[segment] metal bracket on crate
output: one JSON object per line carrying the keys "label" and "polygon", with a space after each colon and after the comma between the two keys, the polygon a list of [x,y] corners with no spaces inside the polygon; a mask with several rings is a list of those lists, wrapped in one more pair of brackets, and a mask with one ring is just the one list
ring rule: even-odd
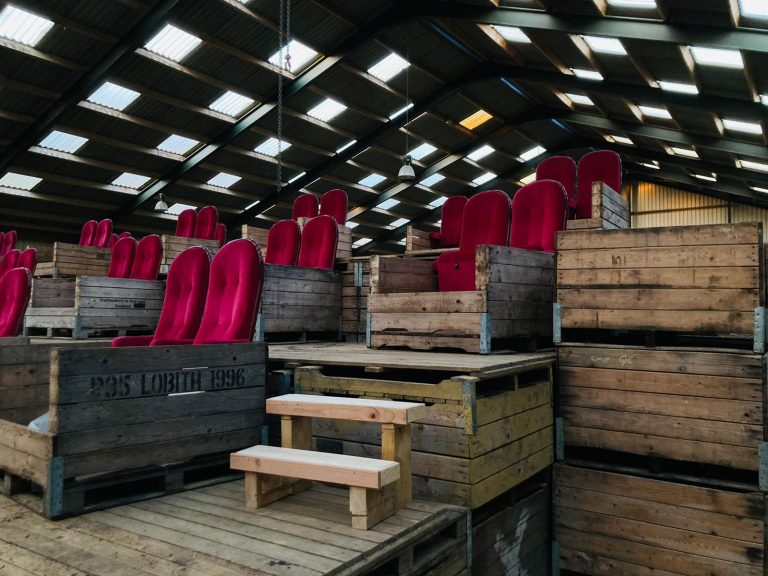
{"label": "metal bracket on crate", "polygon": [[760,490],[764,492],[768,492],[768,442],[761,442],[759,445],[759,476],[758,481]]}
{"label": "metal bracket on crate", "polygon": [[491,314],[487,312],[480,314],[480,344],[479,346],[481,354],[490,354],[492,347],[492,321]]}
{"label": "metal bracket on crate", "polygon": [[561,304],[557,303],[553,303],[553,341],[556,345],[562,342],[562,332],[561,309]]}
{"label": "metal bracket on crate", "polygon": [[552,576],[560,576],[560,547],[558,541],[552,540],[551,559],[551,572]]}
{"label": "metal bracket on crate", "polygon": [[362,287],[363,283],[363,266],[362,262],[353,262],[353,267],[354,287]]}
{"label": "metal bracket on crate", "polygon": [[269,440],[268,427],[266,424],[261,427],[261,443],[264,445],[269,445]]}
{"label": "metal bracket on crate", "polygon": [[262,313],[258,313],[256,320],[255,326],[254,337],[254,341],[259,342],[264,342],[265,337],[264,330],[264,318]]}
{"label": "metal bracket on crate", "polygon": [[765,315],[765,307],[756,307],[754,310],[754,324],[753,347],[753,351],[762,355],[765,351],[766,336]]}
{"label": "metal bracket on crate", "polygon": [[52,457],[48,463],[47,486],[45,492],[45,508],[49,517],[57,517],[61,515],[63,510],[64,500],[63,490],[64,486],[63,471],[63,457]]}
{"label": "metal bracket on crate", "polygon": [[564,424],[563,419],[558,417],[559,418],[555,418],[555,457],[557,461],[564,461]]}
{"label": "metal bracket on crate", "polygon": [[371,346],[371,313],[369,312],[366,316],[366,345],[369,349]]}

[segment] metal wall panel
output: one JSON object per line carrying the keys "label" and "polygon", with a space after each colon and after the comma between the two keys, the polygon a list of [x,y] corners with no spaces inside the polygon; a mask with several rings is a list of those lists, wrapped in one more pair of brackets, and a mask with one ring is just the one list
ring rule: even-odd
{"label": "metal wall panel", "polygon": [[728,223],[729,219],[728,203],[721,199],[709,197],[665,186],[644,182],[637,182],[632,188],[631,202],[632,212],[632,226],[636,228]]}

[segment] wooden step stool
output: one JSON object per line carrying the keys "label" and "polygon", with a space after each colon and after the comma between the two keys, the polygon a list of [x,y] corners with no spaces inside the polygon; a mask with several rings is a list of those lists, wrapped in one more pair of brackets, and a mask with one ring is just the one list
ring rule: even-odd
{"label": "wooden step stool", "polygon": [[[267,399],[267,413],[281,415],[282,448],[263,446],[254,446],[231,455],[231,467],[245,472],[246,507],[259,508],[286,496],[309,488],[311,481],[328,482],[350,486],[350,508],[353,528],[366,530],[410,503],[412,498],[411,471],[411,422],[426,417],[426,405],[418,403],[294,394],[290,394]],[[312,451],[312,418],[327,418],[380,423],[382,427],[382,460]]]}

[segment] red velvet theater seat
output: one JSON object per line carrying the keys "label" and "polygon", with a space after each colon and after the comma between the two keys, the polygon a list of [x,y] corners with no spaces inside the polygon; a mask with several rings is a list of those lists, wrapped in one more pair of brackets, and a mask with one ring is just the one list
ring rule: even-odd
{"label": "red velvet theater seat", "polygon": [[131,237],[126,237],[116,242],[112,249],[111,254],[110,264],[108,269],[107,276],[113,278],[129,278],[133,264],[136,248],[136,240]]}
{"label": "red velvet theater seat", "polygon": [[94,238],[97,226],[97,222],[94,220],[89,220],[83,225],[79,242],[79,246],[90,246],[94,245]]}
{"label": "red velvet theater seat", "polygon": [[284,265],[296,265],[298,259],[301,233],[299,226],[295,220],[283,220],[274,224],[269,230],[267,244],[267,252],[265,261],[267,264]]}
{"label": "red velvet theater seat", "polygon": [[163,254],[162,242],[160,236],[154,234],[146,236],[139,241],[136,249],[134,258],[129,277],[133,279],[152,280],[156,280],[158,275]]}
{"label": "red velvet theater seat", "polygon": [[317,197],[313,194],[304,193],[297,196],[292,205],[292,213],[291,217],[294,221],[301,217],[306,218],[313,218],[317,216],[319,209]]}
{"label": "red velvet theater seat", "polygon": [[109,248],[112,248],[118,239],[118,235],[114,233],[112,233],[110,237],[110,239],[108,245]]}
{"label": "red velvet theater seat", "polygon": [[193,209],[190,208],[183,211],[178,215],[175,235],[181,237],[194,237],[197,220],[197,212]]}
{"label": "red velvet theater seat", "polygon": [[18,267],[26,268],[33,276],[36,269],[37,259],[37,254],[35,248],[27,248],[21,252],[16,265]]}
{"label": "red velvet theater seat", "polygon": [[0,244],[0,257],[6,254],[15,248],[17,238],[17,234],[15,230],[11,230],[5,233]]}
{"label": "red velvet theater seat", "polygon": [[132,236],[131,232],[127,231],[123,231],[125,232],[121,232],[117,237],[118,241],[119,240],[126,237],[132,237]]}
{"label": "red velvet theater seat", "polygon": [[218,223],[216,229],[215,240],[218,241],[220,246],[222,246],[226,243],[227,239],[227,230],[226,226],[222,223]]}
{"label": "red velvet theater seat", "polygon": [[3,256],[0,260],[0,278],[7,272],[17,267],[18,260],[21,252],[17,249],[12,249]]}
{"label": "red velvet theater seat", "polygon": [[462,218],[467,199],[465,196],[450,196],[443,205],[441,211],[441,223],[440,232],[429,234],[430,243],[432,248],[449,248],[458,247],[460,243]]}
{"label": "red velvet theater seat", "polygon": [[511,216],[510,198],[504,192],[497,190],[480,192],[468,200],[463,212],[459,250],[441,254],[435,264],[437,270],[439,291],[475,291],[475,248],[480,245],[491,245],[506,246],[508,242]]}
{"label": "red velvet theater seat", "polygon": [[553,253],[555,249],[555,233],[564,229],[567,221],[568,205],[567,195],[563,187],[559,182],[552,180],[540,180],[527,185],[520,189],[512,199],[512,222],[509,246],[522,249],[548,252]]}
{"label": "red velvet theater seat", "polygon": [[301,243],[298,260],[298,266],[307,268],[330,269],[334,267],[338,238],[338,228],[336,222],[331,216],[324,215],[311,219],[305,224],[301,234]]}
{"label": "red velvet theater seat", "polygon": [[560,183],[563,187],[567,195],[568,203],[571,211],[575,211],[577,204],[577,167],[576,163],[572,158],[565,156],[555,156],[543,160],[538,166],[536,172],[536,181],[553,180]]}
{"label": "red velvet theater seat", "polygon": [[191,344],[199,328],[203,313],[208,288],[211,254],[205,247],[196,246],[185,249],[173,261],[168,272],[163,304],[155,334],[147,336],[127,336],[113,339],[112,346],[117,347]]}
{"label": "red velvet theater seat", "polygon": [[2,250],[3,242],[6,234],[0,231],[0,259],[2,256]]}
{"label": "red velvet theater seat", "polygon": [[346,221],[348,202],[347,193],[341,189],[333,189],[323,194],[320,201],[320,206],[319,215],[328,215],[334,218],[338,225],[345,225]]}
{"label": "red velvet theater seat", "polygon": [[206,206],[198,212],[194,236],[195,238],[213,240],[216,236],[216,229],[218,222],[218,212],[215,206]]}
{"label": "red velvet theater seat", "polygon": [[99,222],[94,235],[93,244],[91,245],[101,248],[105,248],[109,247],[109,242],[112,232],[113,224],[111,219],[104,219]]}
{"label": "red velvet theater seat", "polygon": [[13,268],[0,277],[0,337],[14,337],[18,335],[30,296],[31,288],[31,274],[26,268]]}
{"label": "red velvet theater seat", "polygon": [[251,342],[255,324],[256,313],[259,307],[263,282],[263,265],[260,251],[256,243],[248,239],[237,239],[226,244],[215,256],[212,263],[203,319],[193,343],[197,345],[203,344]]}
{"label": "red velvet theater seat", "polygon": [[593,182],[603,182],[617,193],[621,193],[622,175],[621,159],[620,155],[612,151],[604,150],[599,150],[587,154],[580,159],[578,166],[578,186],[576,219],[591,218],[592,212],[591,200],[592,196],[591,190]]}

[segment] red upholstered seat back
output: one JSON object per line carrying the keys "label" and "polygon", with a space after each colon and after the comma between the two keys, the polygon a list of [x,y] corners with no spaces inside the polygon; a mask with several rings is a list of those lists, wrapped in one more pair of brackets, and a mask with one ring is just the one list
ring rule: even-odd
{"label": "red upholstered seat back", "polygon": [[108,246],[110,248],[115,244],[118,239],[118,235],[114,233],[112,233],[110,237],[109,243]]}
{"label": "red upholstered seat back", "polygon": [[98,223],[92,245],[101,248],[105,248],[109,246],[109,242],[112,232],[113,224],[111,219],[103,219]]}
{"label": "red upholstered seat back", "polygon": [[12,249],[3,256],[0,260],[0,278],[5,273],[12,269],[17,267],[18,260],[21,252],[17,249]]}
{"label": "red upholstered seat back", "polygon": [[568,202],[570,209],[575,209],[577,202],[577,188],[576,184],[577,176],[577,167],[576,163],[572,158],[565,156],[555,156],[543,160],[538,166],[536,172],[536,180],[553,180],[559,182],[563,187],[567,195]]}
{"label": "red upholstered seat back", "polygon": [[205,247],[195,246],[183,250],[173,261],[168,272],[164,301],[154,338],[155,342],[175,342],[185,340],[193,340],[198,331],[202,318],[209,281],[211,254]]}
{"label": "red upholstered seat back", "polygon": [[20,253],[16,266],[19,267],[25,268],[30,271],[33,276],[36,269],[37,259],[37,254],[35,248],[27,248]]}
{"label": "red upholstered seat back", "polygon": [[146,280],[156,280],[159,273],[163,252],[162,242],[160,236],[154,234],[146,236],[139,241],[136,249],[130,273],[130,278]]}
{"label": "red upholstered seat back", "polygon": [[89,220],[83,225],[79,242],[79,246],[92,246],[94,242],[94,238],[97,226],[97,222],[94,220]]}
{"label": "red upholstered seat back", "polygon": [[296,197],[292,206],[292,219],[296,220],[301,217],[308,218],[313,218],[317,216],[319,210],[317,197],[313,194],[303,193]]}
{"label": "red upholstered seat back", "polygon": [[615,191],[621,194],[622,175],[621,158],[619,154],[608,150],[599,150],[587,154],[580,159],[578,166],[578,186],[576,218],[591,218],[591,189],[594,182],[603,182]]}
{"label": "red upholstered seat back", "polygon": [[3,254],[2,252],[3,240],[4,242],[5,235],[4,233],[0,231],[0,256],[1,258]]}
{"label": "red upholstered seat back", "polygon": [[211,265],[210,277],[203,318],[193,344],[231,343],[251,341],[254,329],[256,313],[259,307],[263,282],[263,265],[260,251],[256,243],[248,239],[237,239],[226,244],[215,256]]}
{"label": "red upholstered seat back", "polygon": [[512,199],[512,221],[510,241],[510,246],[530,250],[554,252],[555,248],[555,236],[557,232],[565,228],[568,209],[566,192],[559,182],[552,180],[540,180],[527,185],[520,189]]}
{"label": "red upholstered seat back", "polygon": [[17,234],[15,230],[11,230],[5,233],[0,244],[0,256],[4,255],[15,248],[17,238]]}
{"label": "red upholstered seat back", "polygon": [[468,200],[465,196],[450,196],[442,206],[441,215],[441,225],[439,239],[438,237],[439,248],[443,248],[458,247],[460,243],[463,213]]}
{"label": "red upholstered seat back", "polygon": [[191,208],[184,210],[178,216],[175,235],[181,237],[194,237],[197,221],[197,214],[195,210]]}
{"label": "red upholstered seat back", "polygon": [[0,337],[15,337],[19,332],[29,299],[31,288],[31,274],[26,268],[15,268],[0,276]]}
{"label": "red upholstered seat back", "polygon": [[216,229],[218,222],[218,212],[215,206],[206,206],[201,209],[197,217],[196,225],[194,234],[194,238],[214,240],[216,236]]}
{"label": "red upholstered seat back", "polygon": [[126,237],[131,237],[132,235],[129,231],[125,231],[121,233],[117,236],[117,238],[118,240]]}
{"label": "red upholstered seat back", "polygon": [[329,215],[333,217],[339,225],[345,225],[346,221],[348,201],[347,193],[341,189],[333,189],[323,194],[320,201],[320,206],[319,215]]}
{"label": "red upholstered seat back", "polygon": [[334,265],[338,239],[338,228],[335,220],[331,216],[323,215],[311,219],[305,224],[301,234],[301,243],[298,260],[298,266],[310,268],[333,269]]}
{"label": "red upholstered seat back", "polygon": [[301,233],[299,226],[295,220],[283,220],[274,224],[269,230],[267,244],[266,263],[278,265],[296,265],[298,259]]}
{"label": "red upholstered seat back", "polygon": [[112,248],[110,263],[107,276],[114,278],[126,278],[130,277],[136,250],[136,240],[130,236],[117,241]]}
{"label": "red upholstered seat back", "polygon": [[222,223],[218,223],[216,229],[216,233],[215,238],[219,243],[222,247],[226,243],[227,239],[227,230],[226,226]]}

